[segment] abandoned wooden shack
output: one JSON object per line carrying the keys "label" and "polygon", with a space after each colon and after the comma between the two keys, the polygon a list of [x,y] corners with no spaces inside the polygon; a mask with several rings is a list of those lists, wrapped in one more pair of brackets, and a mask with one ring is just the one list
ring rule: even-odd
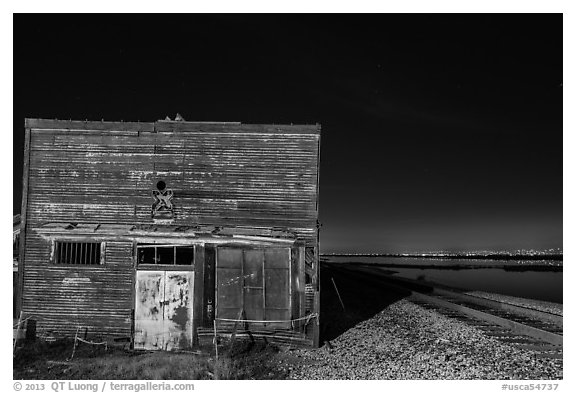
{"label": "abandoned wooden shack", "polygon": [[257,125],[228,122],[189,122],[185,121],[121,122],[25,119],[25,151],[20,249],[18,309],[24,317],[35,319],[38,336],[74,336],[78,331],[112,340],[130,340],[135,349],[187,349],[212,340],[214,332],[219,336],[247,337],[300,346],[317,346],[319,329],[319,275],[318,198],[320,125]]}

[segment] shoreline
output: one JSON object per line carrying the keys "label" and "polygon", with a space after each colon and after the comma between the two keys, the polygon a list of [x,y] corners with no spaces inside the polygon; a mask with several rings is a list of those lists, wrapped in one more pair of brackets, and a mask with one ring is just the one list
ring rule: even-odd
{"label": "shoreline", "polygon": [[[299,349],[293,351],[288,370],[290,379],[351,379],[404,380],[408,379],[427,380],[508,380],[557,380],[563,378],[563,360],[543,357],[537,351],[521,350],[510,343],[503,342],[474,326],[413,303],[407,297],[411,294],[393,291],[384,284],[379,285],[369,281],[360,280],[324,265],[321,277],[324,283],[322,295],[321,341],[324,345],[318,349]],[[539,301],[515,297],[516,302],[528,303],[534,307],[552,306]],[[484,296],[503,296],[484,292]],[[345,308],[339,303],[340,296]]]}
{"label": "shoreline", "polygon": [[335,257],[339,258],[344,257],[359,258],[357,257],[368,258],[394,258],[417,259],[432,259],[449,260],[458,259],[481,260],[523,261],[563,261],[563,254],[522,255],[521,254],[515,255],[494,254],[466,255],[427,254],[320,254],[320,258],[328,258]]}
{"label": "shoreline", "polygon": [[390,262],[382,262],[376,261],[372,262],[364,261],[352,261],[348,260],[344,261],[322,260],[322,264],[346,264],[375,267],[376,266],[380,267],[401,268],[428,269],[460,270],[469,269],[500,269],[508,271],[535,271],[558,272],[563,272],[563,265],[557,265],[517,264],[487,264],[484,262],[464,264],[455,264],[448,261],[437,261],[430,263],[404,263],[400,262],[396,263]]}
{"label": "shoreline", "polygon": [[322,348],[315,350],[298,349],[294,355],[299,360],[291,371],[289,379],[324,379],[431,380],[563,380],[563,359],[544,358],[534,351],[522,350],[487,335],[479,329],[402,299],[371,318],[358,324],[333,340]]}

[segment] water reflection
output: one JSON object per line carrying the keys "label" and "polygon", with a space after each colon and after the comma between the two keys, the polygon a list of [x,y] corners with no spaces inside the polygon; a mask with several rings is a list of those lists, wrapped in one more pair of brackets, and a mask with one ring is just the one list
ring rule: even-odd
{"label": "water reflection", "polygon": [[[385,266],[381,268],[399,276],[414,279],[423,279],[450,286],[470,290],[477,290],[532,299],[563,303],[563,273],[561,268],[546,267],[534,261],[513,261],[509,263],[505,261],[475,260],[454,259],[450,260],[378,257],[331,257],[327,259],[332,262],[358,263]],[[507,264],[526,267],[526,271],[503,268]],[[415,265],[419,267],[405,267],[408,265]],[[484,267],[482,266],[504,266],[502,267]]]}
{"label": "water reflection", "polygon": [[563,303],[562,290],[563,292],[562,272],[520,271],[508,271],[497,268],[484,268],[453,270],[441,269],[433,269],[399,268],[393,267],[386,270],[396,271],[398,276],[414,279],[423,279],[450,286],[471,290],[476,290],[503,294],[513,296]]}

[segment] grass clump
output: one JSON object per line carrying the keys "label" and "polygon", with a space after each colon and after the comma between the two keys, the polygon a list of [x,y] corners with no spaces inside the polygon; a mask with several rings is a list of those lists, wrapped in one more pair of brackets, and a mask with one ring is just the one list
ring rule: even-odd
{"label": "grass clump", "polygon": [[284,368],[280,367],[280,361],[283,357],[278,347],[261,342],[237,341],[229,348],[227,353],[223,357],[219,358],[216,364],[219,379],[232,379],[236,380],[241,379],[286,379],[288,373]]}
{"label": "grass clump", "polygon": [[237,341],[234,345],[224,345],[220,347],[218,361],[210,352],[192,353],[182,353],[158,351],[153,352],[124,350],[117,348],[104,348],[81,344],[77,347],[73,359],[69,359],[72,353],[73,340],[60,340],[50,343],[38,340],[33,343],[28,343],[17,351],[13,361],[13,379],[74,379],[161,380],[245,379],[285,379],[288,373],[279,365],[282,354],[277,347],[260,342]]}

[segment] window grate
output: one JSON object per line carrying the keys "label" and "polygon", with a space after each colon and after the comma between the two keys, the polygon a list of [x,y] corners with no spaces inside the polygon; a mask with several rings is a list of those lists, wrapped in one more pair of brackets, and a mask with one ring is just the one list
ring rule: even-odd
{"label": "window grate", "polygon": [[74,265],[97,265],[101,264],[101,243],[97,242],[63,242],[59,241],[55,243],[55,264]]}

